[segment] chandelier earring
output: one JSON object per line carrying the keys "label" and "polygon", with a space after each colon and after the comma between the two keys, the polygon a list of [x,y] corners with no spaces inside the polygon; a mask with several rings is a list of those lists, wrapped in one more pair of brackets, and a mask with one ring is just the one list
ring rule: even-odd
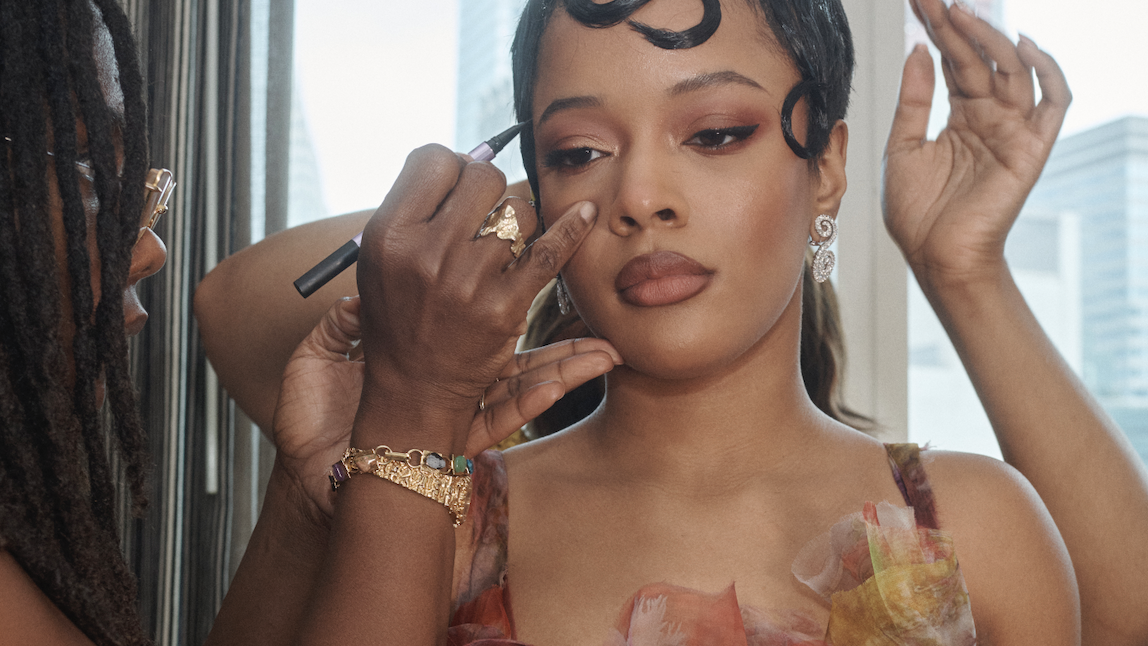
{"label": "chandelier earring", "polygon": [[559,274],[556,279],[556,295],[560,313],[563,315],[569,314],[572,308],[570,298],[561,275]]}
{"label": "chandelier earring", "polygon": [[814,259],[812,265],[812,271],[815,282],[824,283],[829,277],[835,265],[835,255],[829,248],[837,238],[837,227],[834,219],[826,214],[821,214],[815,220],[813,226],[814,232],[822,239],[818,241],[811,239],[811,244],[815,249]]}

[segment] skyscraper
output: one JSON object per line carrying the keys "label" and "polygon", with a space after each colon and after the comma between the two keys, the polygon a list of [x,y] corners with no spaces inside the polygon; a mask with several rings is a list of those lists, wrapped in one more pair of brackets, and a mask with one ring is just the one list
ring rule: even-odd
{"label": "skyscraper", "polygon": [[[456,137],[456,149],[465,151],[514,124],[510,46],[525,0],[459,0],[459,49]],[[507,176],[509,183],[525,178],[519,147],[516,142],[503,151],[494,162]]]}
{"label": "skyscraper", "polygon": [[1030,197],[1029,208],[1046,211],[1073,210],[1081,217],[1082,325],[1083,380],[1105,408],[1128,433],[1140,454],[1148,460],[1148,117],[1127,117],[1060,140],[1056,145],[1042,177]]}

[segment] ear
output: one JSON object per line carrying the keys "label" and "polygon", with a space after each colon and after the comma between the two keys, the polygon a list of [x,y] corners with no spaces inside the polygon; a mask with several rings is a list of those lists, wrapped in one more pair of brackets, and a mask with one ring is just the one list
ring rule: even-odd
{"label": "ear", "polygon": [[[827,214],[835,219],[847,186],[846,171],[845,173],[848,139],[848,126],[843,120],[838,120],[831,131],[825,151],[817,162],[818,172],[815,194],[815,212],[811,214],[811,232],[813,219],[819,214]],[[813,233],[813,239],[817,240],[821,237]]]}

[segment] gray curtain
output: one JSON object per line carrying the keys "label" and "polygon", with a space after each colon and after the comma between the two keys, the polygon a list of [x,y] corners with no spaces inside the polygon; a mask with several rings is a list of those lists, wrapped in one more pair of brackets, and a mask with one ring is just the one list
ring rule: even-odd
{"label": "gray curtain", "polygon": [[[199,644],[205,639],[257,516],[261,490],[272,454],[269,446],[223,393],[202,352],[191,308],[195,285],[220,259],[249,244],[256,237],[282,227],[286,209],[286,155],[279,150],[288,140],[293,0],[120,0],[134,23],[148,85],[152,164],[172,169],[178,184],[169,215],[163,218],[157,232],[168,245],[166,268],[140,285],[140,298],[151,316],[146,329],[133,343],[133,369],[154,461],[149,509],[144,519],[124,518],[124,548],[139,577],[139,596],[145,627],[159,644]],[[286,69],[287,83],[273,77]]]}

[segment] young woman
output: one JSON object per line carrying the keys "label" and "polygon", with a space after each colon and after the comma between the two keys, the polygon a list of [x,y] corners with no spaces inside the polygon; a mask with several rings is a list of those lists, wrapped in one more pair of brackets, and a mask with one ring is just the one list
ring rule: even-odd
{"label": "young woman", "polygon": [[[430,643],[450,638],[458,644],[491,638],[529,643],[881,643],[882,635],[941,643],[1079,643],[1079,611],[1072,568],[1047,512],[1022,478],[990,459],[882,446],[818,413],[802,387],[798,356],[802,262],[807,239],[823,240],[818,215],[834,216],[844,189],[845,111],[852,50],[840,7],[831,3],[757,4],[659,0],[603,17],[610,7],[570,0],[559,4],[530,3],[515,44],[519,115],[534,125],[523,145],[548,231],[516,260],[505,242],[475,235],[503,187],[501,176],[486,164],[464,164],[442,148],[417,151],[367,230],[359,266],[361,317],[349,303],[331,315],[363,333],[362,397],[351,434],[351,446],[473,455],[502,433],[513,409],[529,413],[554,401],[567,386],[547,374],[520,375],[511,355],[531,298],[557,270],[585,322],[611,345],[586,347],[572,359],[589,372],[609,372],[605,404],[585,422],[549,438],[476,460],[474,508],[456,535],[442,506],[392,483],[355,475],[338,491],[323,568],[262,547],[250,553],[235,584],[248,598],[275,579],[280,598],[290,578],[315,586],[298,638],[304,642],[380,638],[397,643]],[[973,16],[956,17],[934,3],[926,7],[958,92],[976,65],[1004,83],[1019,68],[1036,67],[1045,97],[1038,108],[1022,93],[975,102],[964,135],[1027,127],[1028,162],[1003,201],[981,204],[1002,221],[1013,218],[1052,144],[1068,94],[1052,60],[1028,42],[1014,47]],[[960,191],[935,194],[901,188],[928,212],[945,214],[962,205]],[[331,451],[330,432],[322,441],[285,443],[291,458]],[[234,602],[220,619],[233,627],[249,616]],[[906,85],[903,108],[923,96],[919,77]],[[534,218],[525,202],[511,201],[527,234]],[[317,480],[299,469],[297,492]],[[331,501],[315,494],[309,504],[320,511]],[[919,73],[923,55],[917,52],[907,66]],[[976,175],[954,189],[980,188]],[[942,178],[953,168],[932,159]],[[260,530],[274,536],[275,517]]]}
{"label": "young woman", "polygon": [[[0,307],[0,644],[148,644],[137,615],[134,578],[120,551],[110,451],[124,464],[136,508],[143,505],[144,439],[128,370],[127,337],[140,331],[147,317],[135,295],[136,283],[159,270],[167,257],[164,245],[151,229],[168,175],[149,170],[142,80],[128,21],[114,0],[45,2],[2,0],[0,4]],[[105,397],[113,420],[109,429],[101,423]]]}

